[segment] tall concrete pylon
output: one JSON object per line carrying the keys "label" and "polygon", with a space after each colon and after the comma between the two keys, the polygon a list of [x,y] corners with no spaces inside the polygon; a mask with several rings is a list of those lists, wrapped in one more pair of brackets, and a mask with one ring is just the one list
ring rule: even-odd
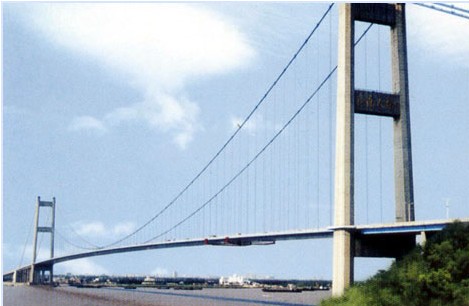
{"label": "tall concrete pylon", "polygon": [[[37,267],[36,265],[38,233],[42,232],[50,234],[50,258],[54,258],[54,244],[55,222],[55,209],[56,201],[54,196],[53,201],[41,201],[41,197],[37,197],[35,216],[35,220],[33,254],[31,268],[30,270],[29,283],[32,284],[44,283],[45,273],[46,271],[49,272],[49,283],[52,284],[53,282],[53,265]],[[40,226],[39,221],[40,217],[40,213],[41,207],[50,207],[50,226]]]}
{"label": "tall concrete pylon", "polygon": [[[354,113],[392,117],[394,122],[394,159],[396,222],[414,221],[412,164],[409,105],[406,39],[405,4],[341,3],[339,9],[338,73],[337,82],[336,156],[335,169],[335,188],[333,254],[333,296],[341,295],[353,280],[353,265],[355,253],[354,239],[352,229],[354,222]],[[389,94],[375,91],[356,90],[354,83],[354,42],[355,20],[389,26],[391,31],[392,71],[393,93]]]}

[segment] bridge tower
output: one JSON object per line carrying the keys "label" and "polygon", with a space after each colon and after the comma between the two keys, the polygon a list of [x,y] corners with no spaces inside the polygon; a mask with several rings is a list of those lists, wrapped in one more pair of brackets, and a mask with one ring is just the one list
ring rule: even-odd
{"label": "bridge tower", "polygon": [[[335,181],[335,194],[333,252],[333,295],[341,295],[346,287],[353,281],[353,262],[355,256],[365,256],[357,251],[356,243],[360,243],[353,234],[354,216],[354,113],[391,117],[394,123],[394,157],[396,222],[414,221],[412,164],[407,63],[405,9],[405,4],[386,4],[356,3],[350,4],[342,3],[339,9],[338,75],[337,83],[337,115]],[[354,40],[355,20],[389,26],[391,34],[392,74],[393,92],[389,94],[375,91],[357,90],[354,85]],[[374,255],[378,257],[389,257],[378,254]],[[407,237],[407,244],[413,244]],[[373,242],[368,245],[373,247]]]}
{"label": "bridge tower", "polygon": [[[46,283],[53,284],[53,265],[40,266],[36,265],[37,251],[37,247],[38,233],[50,233],[50,257],[53,258],[54,256],[54,243],[55,221],[55,208],[56,202],[55,197],[50,201],[41,201],[39,196],[36,203],[35,220],[34,240],[33,249],[33,255],[32,262],[30,270],[29,281],[30,284],[42,284]],[[50,226],[40,226],[39,221],[40,214],[41,208],[49,208],[50,218]]]}

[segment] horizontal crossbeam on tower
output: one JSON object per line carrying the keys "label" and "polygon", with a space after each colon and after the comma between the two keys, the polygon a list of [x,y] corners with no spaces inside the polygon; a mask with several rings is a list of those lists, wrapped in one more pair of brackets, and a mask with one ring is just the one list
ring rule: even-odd
{"label": "horizontal crossbeam on tower", "polygon": [[354,95],[354,113],[383,116],[387,116],[397,118],[400,116],[400,108],[399,95],[385,93],[374,91],[355,90]]}
{"label": "horizontal crossbeam on tower", "polygon": [[38,227],[37,230],[37,232],[44,232],[53,233],[53,228],[51,227]]}
{"label": "horizontal crossbeam on tower", "polygon": [[377,3],[355,3],[352,7],[352,13],[355,20],[360,21],[390,26],[394,26],[396,22],[395,6],[393,4]]}
{"label": "horizontal crossbeam on tower", "polygon": [[42,207],[53,207],[54,203],[50,201],[39,201],[39,206]]}

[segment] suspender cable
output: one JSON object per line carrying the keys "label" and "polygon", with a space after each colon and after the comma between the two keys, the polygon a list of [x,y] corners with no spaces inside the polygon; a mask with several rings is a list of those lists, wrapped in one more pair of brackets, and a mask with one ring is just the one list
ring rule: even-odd
{"label": "suspender cable", "polygon": [[[319,131],[320,127],[320,121],[319,123],[320,118],[319,95],[317,95],[316,98],[316,188],[316,225],[319,229],[320,219],[320,159],[319,157],[320,153],[320,135]],[[319,50],[317,49],[316,66],[316,82],[320,81],[319,80]]]}
{"label": "suspender cable", "polygon": [[[143,243],[148,243],[160,237],[178,227],[199,212],[214,199],[217,197],[235,181],[245,170],[263,154],[266,150],[283,132],[291,123],[303,110],[311,101],[316,95],[319,91],[324,85],[330,79],[337,69],[336,65],[319,85],[316,89],[308,98],[304,103],[294,114],[287,122],[269,141],[252,159],[217,192],[197,209],[183,219],[172,227],[148,240]],[[357,40],[354,45],[356,46],[368,32],[374,24],[370,24],[367,28]]]}
{"label": "suspender cable", "polygon": [[[329,106],[329,119],[328,117],[329,123],[328,131],[329,141],[329,155],[328,153],[329,161],[329,225],[333,224],[332,216],[333,198],[333,177],[332,173],[333,157],[333,151],[332,128],[333,130],[332,123],[333,112],[332,101],[332,84],[330,81],[328,84]],[[332,55],[332,17],[333,16],[329,15],[329,69],[332,70],[332,58],[331,53]]]}
{"label": "suspender cable", "polygon": [[[379,118],[379,129],[378,127],[379,135],[379,174],[380,182],[379,186],[380,204],[380,221],[382,224],[383,220],[383,201],[382,188],[383,184],[382,167],[382,118]],[[378,27],[378,90],[381,91],[381,34],[380,27]]]}
{"label": "suspender cable", "polygon": [[232,141],[249,120],[270,94],[273,89],[284,75],[308,42],[322,23],[333,7],[334,3],[331,3],[327,9],[313,29],[287,64],[252,110],[229,138],[209,161],[194,177],[167,205],[146,222],[134,231],[114,242],[101,247],[104,248],[114,246],[134,235],[140,231],[160,216],[180,198],[199,178],[204,173]]}
{"label": "suspender cable", "polygon": [[208,200],[204,203],[201,206],[179,222],[170,228],[149,240],[143,243],[148,243],[162,236],[178,227],[185,222],[198,213],[217,197],[243,174],[266,150],[284,131],[312,100],[327,81],[330,79],[337,69],[337,65],[326,77],[317,88],[302,105],[284,125],[254,157],[235,175],[217,192]]}
{"label": "suspender cable", "polygon": [[28,233],[25,242],[22,253],[18,267],[21,267],[23,262],[24,256],[28,242],[31,236],[33,229],[34,221],[35,219],[33,214],[33,219],[32,217]]}
{"label": "suspender cable", "polygon": [[[366,224],[369,224],[369,196],[368,163],[368,117],[369,116],[365,115],[365,184],[366,202],[365,200],[366,206]],[[365,87],[366,88],[368,87],[368,83],[367,79],[368,75],[368,65],[367,48],[368,44],[367,41],[367,37],[365,37],[365,50],[364,54],[365,56],[364,65]]]}

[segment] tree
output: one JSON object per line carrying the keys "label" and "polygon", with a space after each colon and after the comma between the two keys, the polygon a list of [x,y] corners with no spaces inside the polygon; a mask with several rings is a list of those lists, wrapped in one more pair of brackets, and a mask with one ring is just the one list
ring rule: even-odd
{"label": "tree", "polygon": [[449,225],[443,230],[427,241],[424,246],[418,246],[401,261],[394,262],[387,271],[381,271],[364,283],[355,285],[348,289],[342,297],[329,299],[321,302],[321,306],[338,305],[358,305],[395,306],[399,305],[420,306],[469,306],[469,228],[459,221]]}

